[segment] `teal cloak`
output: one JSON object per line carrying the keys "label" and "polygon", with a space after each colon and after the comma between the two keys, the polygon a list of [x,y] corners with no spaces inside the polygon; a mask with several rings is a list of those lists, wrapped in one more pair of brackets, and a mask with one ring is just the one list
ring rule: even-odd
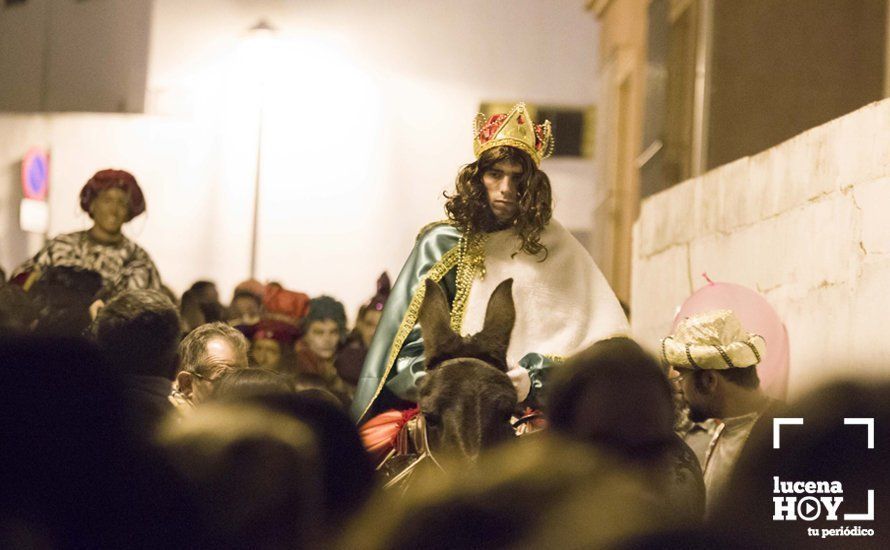
{"label": "teal cloak", "polygon": [[[423,339],[417,318],[423,297],[424,279],[429,278],[442,285],[451,303],[456,295],[456,275],[458,263],[458,245],[462,233],[445,221],[426,226],[420,234],[390,293],[361,371],[350,414],[359,423],[403,400],[416,402],[418,394],[418,383],[425,374]],[[519,361],[519,365],[528,370],[531,383],[531,396],[542,387],[546,373],[557,359],[530,352]]]}

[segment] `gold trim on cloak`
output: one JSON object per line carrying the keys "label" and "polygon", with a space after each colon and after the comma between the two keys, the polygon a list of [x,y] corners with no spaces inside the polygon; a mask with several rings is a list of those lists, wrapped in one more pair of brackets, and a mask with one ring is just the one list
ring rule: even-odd
{"label": "gold trim on cloak", "polygon": [[[396,361],[404,343],[416,324],[425,294],[425,280],[430,279],[437,283],[452,269],[457,265],[456,284],[456,292],[451,311],[451,328],[460,335],[471,287],[477,275],[483,279],[485,275],[485,246],[488,234],[474,234],[468,238],[462,234],[458,245],[447,251],[443,256],[420,280],[390,348],[386,366],[374,394],[359,418],[363,419],[379,396]],[[567,357],[556,355],[543,355],[556,363],[564,363]],[[437,225],[444,222],[434,222],[423,229]]]}
{"label": "gold trim on cloak", "polygon": [[454,226],[454,222],[448,218],[432,222],[422,227],[416,236],[415,241],[417,241],[432,229],[440,225],[447,225]]}
{"label": "gold trim on cloak", "polygon": [[385,384],[405,341],[415,326],[425,294],[425,280],[430,279],[437,283],[453,268],[457,265],[460,257],[460,246],[455,246],[444,254],[442,258],[418,281],[418,285],[399,327],[390,349],[387,361],[387,365],[383,372],[376,390],[373,396],[359,418],[363,418],[377,399]]}
{"label": "gold trim on cloak", "polygon": [[[420,280],[390,348],[386,367],[374,395],[360,417],[363,418],[378,397],[397,359],[405,340],[416,325],[425,294],[425,280],[430,279],[437,283],[452,269],[457,265],[456,284],[456,293],[451,310],[451,325],[453,330],[459,334],[466,309],[469,293],[476,275],[484,277],[485,271],[484,267],[486,234],[477,234],[468,238],[462,235],[458,245],[446,252],[443,256]],[[441,223],[436,221],[433,225]]]}

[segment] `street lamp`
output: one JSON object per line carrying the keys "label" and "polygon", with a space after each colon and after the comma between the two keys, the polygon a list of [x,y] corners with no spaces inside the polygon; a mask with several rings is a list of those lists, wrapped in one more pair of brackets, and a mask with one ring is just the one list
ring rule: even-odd
{"label": "street lamp", "polygon": [[263,81],[267,75],[268,69],[263,62],[268,60],[271,39],[277,29],[265,20],[260,20],[248,30],[248,40],[254,43],[254,48],[259,70],[257,85],[258,89],[256,157],[251,240],[249,278],[253,280],[256,276],[260,193],[261,187],[262,155],[265,99],[265,88]]}

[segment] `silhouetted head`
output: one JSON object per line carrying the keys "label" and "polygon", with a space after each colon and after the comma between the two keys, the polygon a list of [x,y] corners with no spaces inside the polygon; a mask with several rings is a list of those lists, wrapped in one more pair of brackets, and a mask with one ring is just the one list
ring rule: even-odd
{"label": "silhouetted head", "polygon": [[83,339],[19,337],[0,340],[0,384],[6,389],[0,403],[0,539],[0,547],[117,548],[137,546],[157,548],[200,545],[203,530],[191,513],[191,487],[181,483],[153,449],[143,444],[130,421],[129,406],[124,387],[115,370],[105,367],[98,352]]}
{"label": "silhouetted head", "polygon": [[319,450],[322,488],[321,505],[326,529],[330,532],[342,527],[351,516],[360,509],[370,495],[374,485],[374,469],[358,435],[355,425],[333,396],[322,390],[305,390],[295,393],[279,393],[257,394],[244,398],[243,402],[276,412],[305,423],[314,434]]}
{"label": "silhouetted head", "polygon": [[89,307],[97,298],[102,288],[103,283],[101,275],[94,271],[72,266],[54,266],[47,269],[28,291],[38,309],[38,319],[34,332],[41,335],[66,337],[81,336],[91,322]]}
{"label": "silhouetted head", "polygon": [[655,359],[630,338],[618,337],[600,341],[569,359],[554,377],[548,400],[547,415],[553,430],[585,442],[604,445],[634,456],[641,456],[658,450],[673,443],[673,405],[670,385]]}
{"label": "silhouetted head", "polygon": [[123,291],[100,310],[93,324],[93,334],[96,342],[109,364],[128,374],[155,376],[172,380],[178,365],[178,349],[180,333],[180,319],[177,308],[162,292],[148,289]]}
{"label": "silhouetted head", "polygon": [[36,309],[29,297],[20,286],[13,284],[7,284],[0,282],[0,337],[6,336],[23,335],[30,331],[36,319],[37,313]]}
{"label": "silhouetted head", "polygon": [[182,418],[168,418],[157,433],[159,442],[179,471],[198,492],[202,511],[225,548],[317,548],[316,532],[320,523],[319,502],[320,496],[319,459],[314,436],[305,424],[289,416],[243,403],[208,403]]}

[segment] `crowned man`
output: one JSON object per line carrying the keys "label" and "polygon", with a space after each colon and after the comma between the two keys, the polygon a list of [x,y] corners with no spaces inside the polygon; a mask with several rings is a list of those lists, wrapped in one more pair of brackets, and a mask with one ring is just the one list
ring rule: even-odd
{"label": "crowned man", "polygon": [[427,278],[443,286],[451,304],[451,327],[463,336],[481,331],[489,297],[500,282],[512,277],[516,319],[506,359],[520,400],[532,402],[541,392],[549,370],[563,358],[602,339],[626,333],[628,322],[612,290],[584,247],[552,217],[552,195],[548,175],[540,169],[540,162],[552,153],[553,141],[550,123],[535,124],[522,102],[505,114],[477,115],[473,142],[476,160],[460,169],[453,194],[447,195],[447,220],[423,228],[390,294],[364,364],[351,411],[357,422],[404,402],[417,402],[418,383],[425,374],[422,335],[417,320]]}

